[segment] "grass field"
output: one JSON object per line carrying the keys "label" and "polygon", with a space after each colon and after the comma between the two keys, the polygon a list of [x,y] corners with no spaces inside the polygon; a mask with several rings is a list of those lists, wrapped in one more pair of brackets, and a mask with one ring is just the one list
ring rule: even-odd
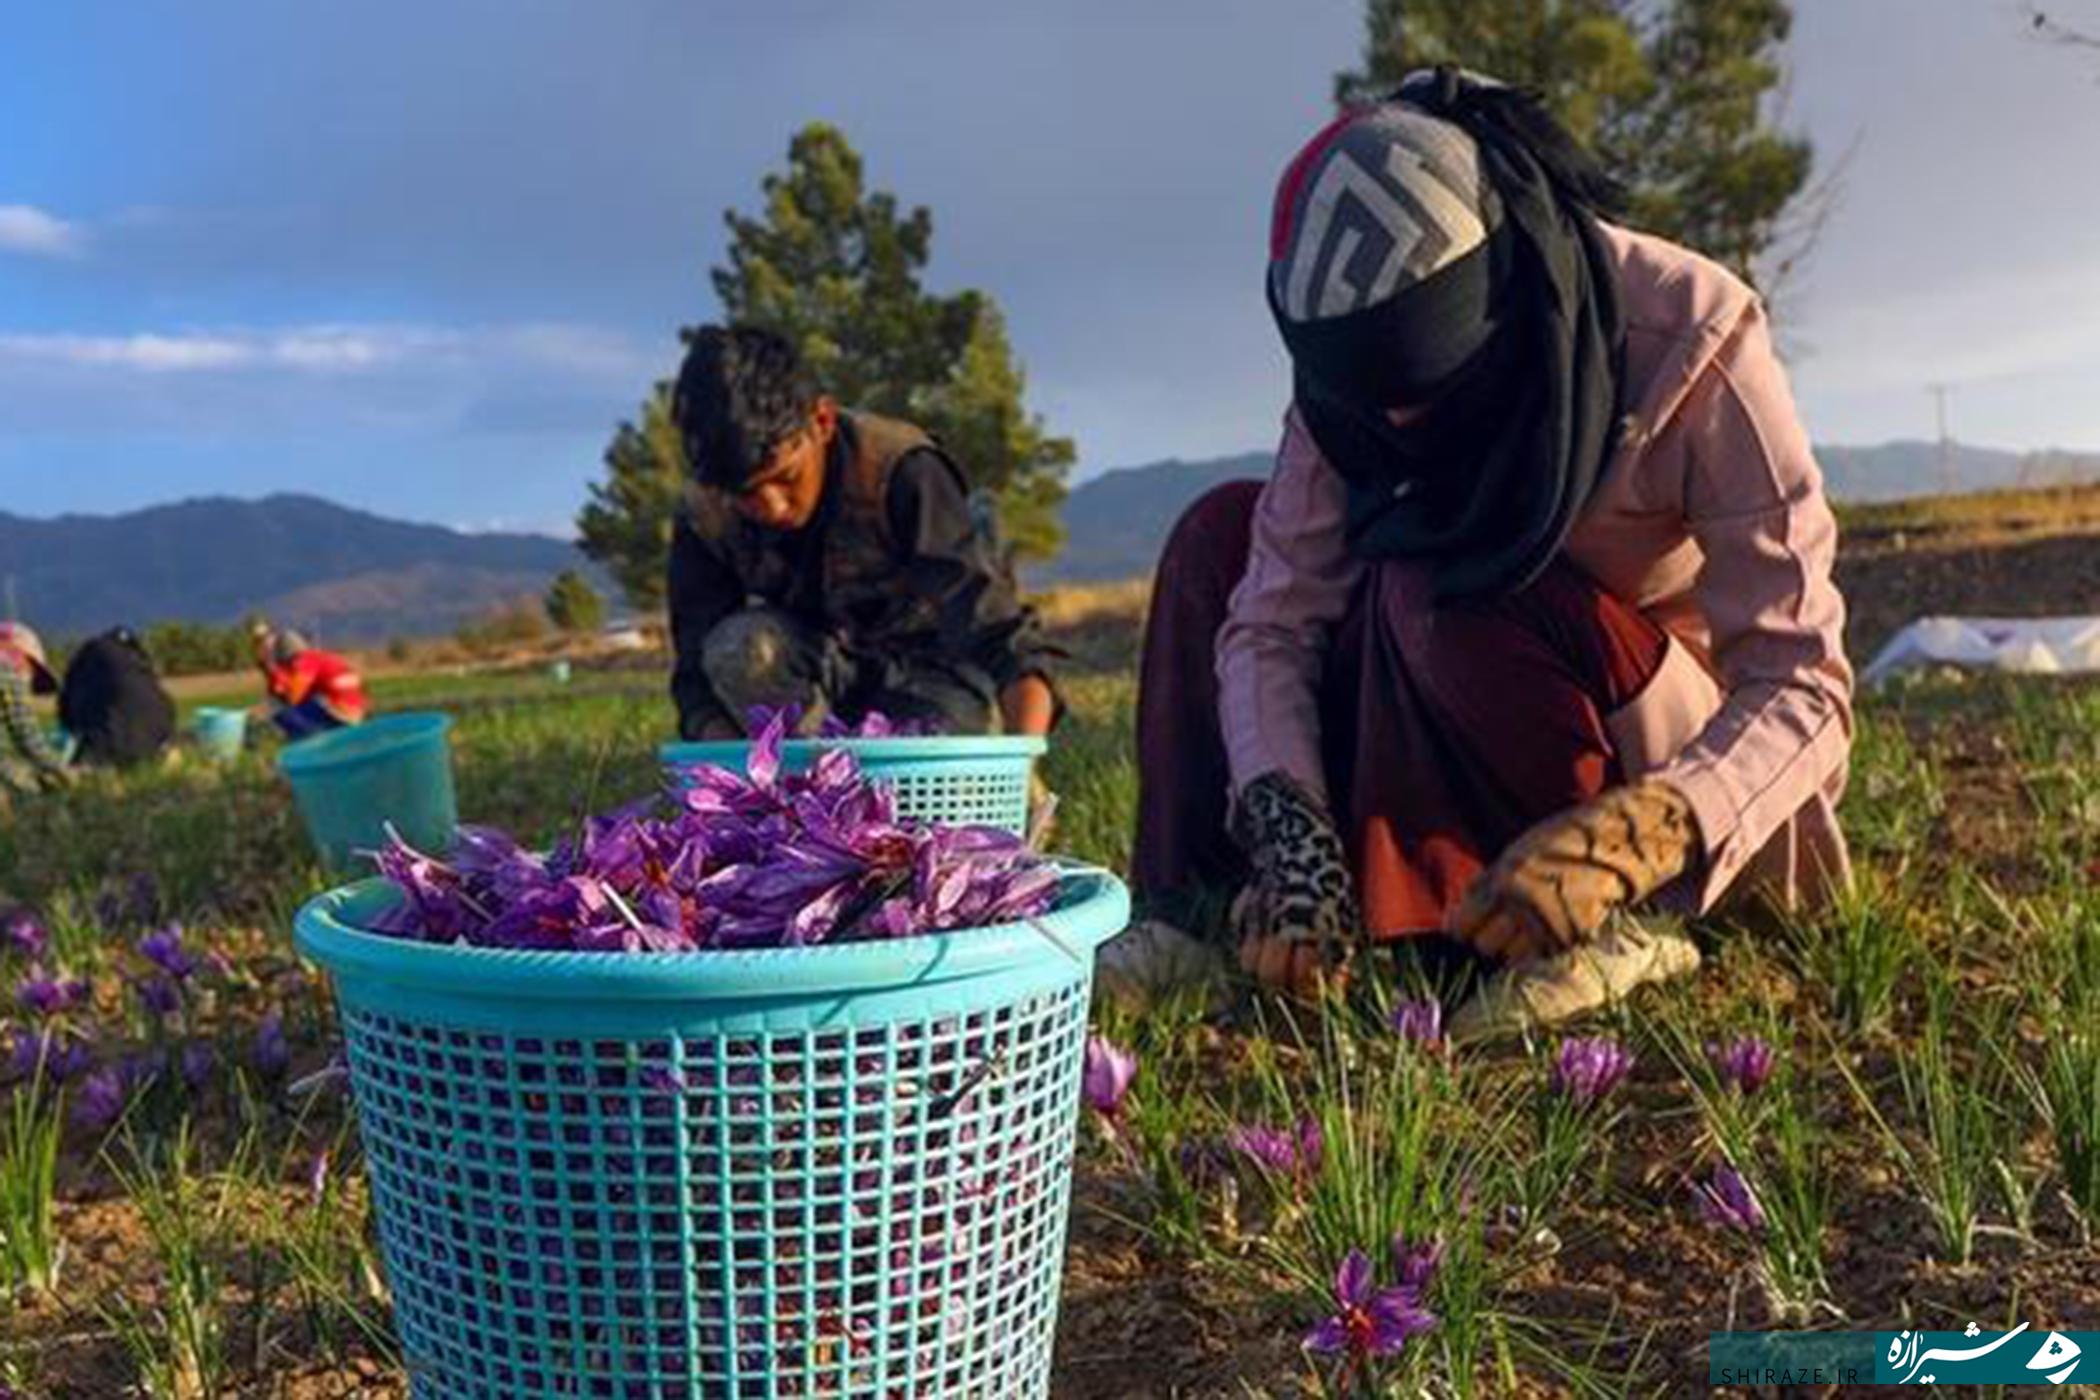
{"label": "grass field", "polygon": [[[1631,1075],[1590,1102],[1551,1087],[1556,1043],[1454,1057],[1391,1030],[1390,1007],[1420,993],[1398,962],[1375,963],[1346,1005],[1315,1013],[1245,996],[1100,1024],[1140,1060],[1128,1101],[1084,1126],[1056,1394],[1070,1396],[1703,1394],[1705,1333],[1728,1326],[2100,1327],[2100,930],[2094,820],[2100,817],[2100,690],[2063,683],[1940,680],[1865,704],[1847,820],[1862,864],[1858,897],[1815,921],[1702,928],[1708,971],[1588,1029],[1631,1050]],[[54,1052],[83,1060],[60,1096],[17,1089],[0,1107],[0,1377],[24,1396],[403,1396],[345,1101],[286,1087],[329,1061],[331,1030],[321,985],[290,951],[291,912],[323,883],[265,753],[223,770],[196,763],[20,805],[0,823],[0,900],[37,910],[53,941],[42,969],[88,982],[85,1003],[44,1016],[10,1002],[10,1031],[51,1030]],[[533,675],[430,676],[381,682],[379,704],[452,711],[462,813],[545,840],[582,813],[648,791],[669,713],[653,673],[581,671],[567,688]],[[1065,850],[1116,866],[1127,860],[1134,787],[1127,666],[1074,680],[1074,721],[1049,761]],[[1365,1250],[1383,1284],[1398,1277],[1403,1237],[1437,1326],[1362,1371],[1314,1364],[1299,1343],[1332,1310],[1331,1278],[1349,1249]],[[202,966],[163,1015],[141,1001],[162,976],[136,945],[171,920]],[[1776,1050],[1770,1079],[1747,1092],[1714,1067],[1707,1044],[1757,1036]],[[118,1129],[96,1122],[95,1093],[136,1094]],[[30,975],[27,955],[7,952],[9,981]],[[289,1065],[262,1028],[280,1017]],[[1736,1208],[1700,1209],[1702,1187]]]}

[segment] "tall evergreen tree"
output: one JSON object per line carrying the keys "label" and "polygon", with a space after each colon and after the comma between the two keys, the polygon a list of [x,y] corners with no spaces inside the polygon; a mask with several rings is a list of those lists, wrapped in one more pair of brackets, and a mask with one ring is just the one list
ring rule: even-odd
{"label": "tall evergreen tree", "polygon": [[[861,158],[838,129],[816,122],[792,137],[786,169],[764,178],[760,213],[726,213],[731,238],[725,264],[710,273],[725,320],[769,326],[794,340],[822,385],[844,405],[917,421],[941,437],[1002,520],[1007,539],[1020,557],[1048,557],[1062,541],[1059,505],[1075,451],[1070,439],[1051,435],[1025,405],[1025,376],[1012,354],[1003,317],[990,297],[972,289],[945,295],[928,292],[920,278],[931,252],[932,216],[923,206],[904,211],[891,193],[867,190]],[[667,388],[660,384],[645,407],[641,428],[623,422],[606,454],[607,475],[578,519],[584,549],[608,566],[637,607],[661,604],[664,570],[681,484],[681,447],[669,422]]]}
{"label": "tall evergreen tree", "polygon": [[1591,145],[1633,190],[1632,224],[1696,248],[1753,281],[1778,275],[1793,256],[1790,222],[1808,185],[1813,153],[1808,141],[1775,128],[1772,111],[1786,78],[1780,54],[1793,20],[1788,0],[1368,0],[1363,68],[1337,76],[1337,98],[1347,101],[1386,90],[1411,69],[1448,61],[1535,89],[1572,132]]}

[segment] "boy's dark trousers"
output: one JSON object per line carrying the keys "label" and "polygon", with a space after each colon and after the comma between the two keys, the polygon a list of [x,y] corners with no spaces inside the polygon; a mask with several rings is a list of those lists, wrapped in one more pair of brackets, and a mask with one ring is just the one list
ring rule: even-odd
{"label": "boy's dark trousers", "polygon": [[916,657],[873,653],[850,648],[833,635],[781,609],[754,606],[728,615],[707,634],[701,659],[709,685],[724,708],[741,719],[755,706],[800,706],[803,732],[810,732],[829,715],[853,724],[873,711],[892,719],[926,724],[946,735],[990,734],[998,729],[997,687],[989,675],[966,662],[930,656]]}

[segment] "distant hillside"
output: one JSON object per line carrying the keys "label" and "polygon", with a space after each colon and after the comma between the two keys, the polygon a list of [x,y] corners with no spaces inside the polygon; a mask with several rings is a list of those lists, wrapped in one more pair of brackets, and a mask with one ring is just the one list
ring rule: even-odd
{"label": "distant hillside", "polygon": [[117,516],[28,519],[0,513],[0,575],[12,577],[21,615],[51,635],[78,635],[122,622],[137,625],[164,619],[228,622],[258,610],[336,641],[363,642],[444,632],[517,598],[538,596],[561,569],[589,566],[570,543],[539,535],[467,534],[436,526],[395,521],[307,496],[277,495],[258,500],[198,499]]}
{"label": "distant hillside", "polygon": [[[1032,583],[1070,583],[1128,579],[1149,574],[1167,534],[1183,509],[1214,484],[1231,479],[1266,477],[1273,455],[1257,452],[1195,462],[1176,460],[1106,472],[1071,491],[1064,508],[1068,540],[1063,556],[1031,573]],[[1906,441],[1863,447],[1837,445],[1817,449],[1833,499],[1847,503],[1883,502],[1945,493],[1949,484],[1956,493],[2070,485],[2100,481],[2100,455],[2049,451],[2021,453],[1957,444],[1951,474],[1944,471],[1937,443]]]}
{"label": "distant hillside", "polygon": [[1273,453],[1255,452],[1191,463],[1176,459],[1146,466],[1108,471],[1071,491],[1063,508],[1068,540],[1059,558],[1031,573],[1033,582],[1083,582],[1126,579],[1148,573],[1169,530],[1182,511],[1210,487],[1233,479],[1267,477],[1273,462]]}

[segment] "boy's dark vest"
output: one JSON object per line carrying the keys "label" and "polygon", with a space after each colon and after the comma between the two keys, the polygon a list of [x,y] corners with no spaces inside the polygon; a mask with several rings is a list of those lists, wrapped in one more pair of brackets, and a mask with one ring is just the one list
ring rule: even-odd
{"label": "boy's dark vest", "polygon": [[[912,617],[914,600],[896,587],[897,557],[887,506],[890,485],[898,462],[913,450],[940,448],[933,436],[908,423],[859,411],[840,415],[844,458],[829,488],[838,494],[819,508],[828,513],[817,596],[808,596],[809,580],[796,578],[781,536],[749,523],[736,514],[726,493],[700,485],[687,488],[689,524],[702,539],[717,546],[742,580],[748,594],[808,615],[821,616],[836,632],[870,638],[914,631],[931,621]],[[961,483],[960,471],[942,457]]]}

